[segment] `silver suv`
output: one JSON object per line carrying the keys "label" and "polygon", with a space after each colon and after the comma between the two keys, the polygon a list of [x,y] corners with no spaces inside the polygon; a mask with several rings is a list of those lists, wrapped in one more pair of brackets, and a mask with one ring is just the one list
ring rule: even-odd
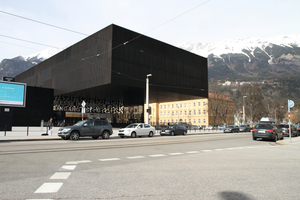
{"label": "silver suv", "polygon": [[106,120],[102,119],[90,119],[88,120],[84,120],[77,123],[73,125],[72,126],[59,128],[58,132],[58,136],[65,140],[69,139],[74,140],[78,140],[80,136],[81,137],[90,136],[94,139],[98,139],[100,135],[103,139],[109,139],[110,135],[114,134],[113,133],[112,127],[110,123]]}

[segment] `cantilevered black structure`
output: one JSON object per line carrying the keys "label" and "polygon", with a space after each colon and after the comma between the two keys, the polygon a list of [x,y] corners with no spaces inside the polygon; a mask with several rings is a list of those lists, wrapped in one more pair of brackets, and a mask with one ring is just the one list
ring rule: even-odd
{"label": "cantilevered black structure", "polygon": [[[137,105],[143,105],[145,101],[145,87],[146,75],[151,73],[150,84],[150,102],[162,102],[166,101],[191,99],[201,97],[208,98],[208,86],[207,59],[197,55],[119,26],[112,24],[50,58],[15,77],[16,82],[25,82],[29,86],[33,86],[54,89],[54,109],[69,106],[77,109],[81,107],[81,101],[84,100],[90,102],[90,100],[101,101],[103,105],[120,103],[124,106]],[[106,109],[96,109],[95,112],[113,112],[113,107]],[[91,103],[88,108],[94,109],[97,105]]]}

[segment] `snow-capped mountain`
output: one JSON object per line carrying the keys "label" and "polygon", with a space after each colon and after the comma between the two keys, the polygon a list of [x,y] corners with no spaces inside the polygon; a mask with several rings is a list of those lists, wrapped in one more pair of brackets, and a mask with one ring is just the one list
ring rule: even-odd
{"label": "snow-capped mountain", "polygon": [[24,56],[20,56],[10,59],[3,59],[0,64],[0,79],[4,76],[10,77],[14,77],[19,74],[47,59],[51,57],[61,51],[63,49],[48,48],[44,50],[30,55]]}
{"label": "snow-capped mountain", "polygon": [[257,38],[249,38],[238,40],[224,40],[219,42],[206,44],[198,43],[197,44],[187,43],[179,45],[179,47],[197,54],[208,58],[209,78],[222,79],[234,79],[248,77],[280,76],[283,75],[300,75],[300,34],[295,34],[293,35],[286,35],[263,39]]}

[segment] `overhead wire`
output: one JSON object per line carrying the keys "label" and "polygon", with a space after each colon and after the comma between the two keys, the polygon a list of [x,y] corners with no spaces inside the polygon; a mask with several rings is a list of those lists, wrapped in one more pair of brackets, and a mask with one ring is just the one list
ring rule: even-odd
{"label": "overhead wire", "polygon": [[[97,57],[108,52],[127,44],[139,38],[145,34],[150,32],[184,15],[211,1],[212,0],[208,0],[196,6],[169,20],[147,31],[143,34],[140,34],[130,40],[124,42],[103,52],[95,54],[95,55],[83,58],[80,60],[88,62],[87,61],[88,59],[93,57]],[[69,29],[61,27],[47,23],[32,19],[18,15],[3,11],[0,10],[0,12],[9,15],[23,19],[31,21],[37,23],[52,27],[82,35],[89,36],[88,34],[83,33]],[[58,49],[62,49],[62,48],[49,45],[30,41],[18,38],[8,36],[0,34],[0,36],[21,41],[27,42],[35,44],[54,48]],[[110,70],[113,72],[123,76],[127,76],[129,78],[144,82],[144,80],[142,80],[129,76],[113,70]],[[175,87],[173,86],[154,85],[156,86],[165,87]],[[189,88],[181,88],[184,89],[191,89]],[[89,62],[89,63],[94,64],[96,63]],[[202,91],[204,90],[202,89],[197,89]],[[102,40],[104,40],[103,37]],[[80,53],[82,52],[77,52]]]}

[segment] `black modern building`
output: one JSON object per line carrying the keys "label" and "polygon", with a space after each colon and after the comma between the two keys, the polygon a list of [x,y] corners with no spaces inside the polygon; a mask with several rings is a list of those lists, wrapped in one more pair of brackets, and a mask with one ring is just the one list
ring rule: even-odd
{"label": "black modern building", "polygon": [[150,81],[150,103],[192,99],[208,97],[208,84],[207,59],[189,52],[119,26],[112,24],[37,65],[15,77],[15,82],[20,82],[27,83],[27,86],[53,89],[54,93],[54,98],[53,107],[54,111],[71,111],[80,112],[82,99],[86,101],[87,112],[111,113],[122,113],[122,109],[126,106],[143,105],[145,102],[145,92],[146,78],[147,74],[152,74]]}

